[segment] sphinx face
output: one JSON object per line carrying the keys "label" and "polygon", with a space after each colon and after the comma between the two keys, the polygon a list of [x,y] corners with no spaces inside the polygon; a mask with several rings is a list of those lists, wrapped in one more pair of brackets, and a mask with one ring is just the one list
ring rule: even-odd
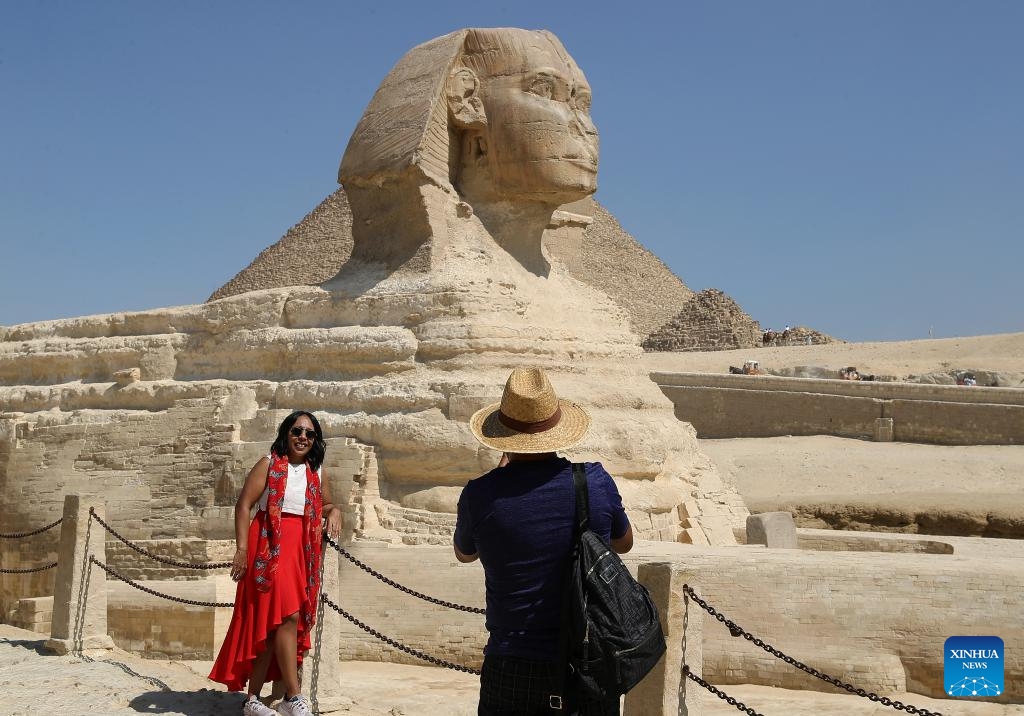
{"label": "sphinx face", "polygon": [[591,90],[584,75],[554,37],[546,33],[506,29],[498,50],[488,52],[486,61],[478,62],[479,94],[487,119],[486,126],[469,132],[463,143],[461,175],[466,193],[488,198],[538,200],[548,204],[558,205],[591,195],[597,188],[598,134],[590,116]]}

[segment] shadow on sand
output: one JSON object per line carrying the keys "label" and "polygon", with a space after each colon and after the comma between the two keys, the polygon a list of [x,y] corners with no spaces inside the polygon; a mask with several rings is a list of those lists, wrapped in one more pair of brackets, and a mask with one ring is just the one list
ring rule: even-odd
{"label": "shadow on sand", "polygon": [[197,691],[182,692],[178,691],[151,691],[145,692],[129,701],[129,707],[140,713],[153,714],[181,714],[185,716],[220,716],[227,714],[240,713],[244,702],[244,694],[208,689],[201,689]]}

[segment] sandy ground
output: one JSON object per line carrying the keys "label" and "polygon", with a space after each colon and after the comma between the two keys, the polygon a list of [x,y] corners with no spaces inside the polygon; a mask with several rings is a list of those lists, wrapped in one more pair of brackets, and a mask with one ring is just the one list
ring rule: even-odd
{"label": "sandy ground", "polygon": [[[90,662],[77,657],[47,655],[40,635],[0,624],[0,689],[5,695],[3,712],[12,716],[34,716],[44,709],[63,715],[127,716],[141,714],[164,714],[168,716],[220,716],[241,713],[242,696],[226,692],[204,678],[210,662],[176,662],[149,660],[118,650],[95,658],[108,660]],[[477,680],[472,676],[430,667],[346,662],[342,675],[345,696],[334,700],[330,713],[367,716],[471,716],[476,713]],[[727,687],[727,693],[768,716],[863,716],[896,713],[857,696],[791,691],[769,687],[736,685]],[[967,716],[999,716],[1024,713],[1024,706],[930,699],[916,694],[889,694],[890,698],[934,711]],[[704,715],[715,716],[738,713],[735,708],[709,695],[704,700]]]}
{"label": "sandy ground", "polygon": [[857,366],[861,373],[897,376],[901,377],[960,369],[997,372],[1024,373],[1024,332],[971,337],[892,342],[830,344],[822,345],[748,349],[729,351],[667,353],[649,353],[644,356],[645,364],[653,371],[665,371],[727,373],[729,365],[740,366],[747,359],[758,360],[762,366],[771,369],[793,368],[799,366],[819,366],[837,369],[846,366]]}
{"label": "sandy ground", "polygon": [[700,440],[701,449],[712,458],[721,473],[734,480],[749,509],[754,512],[783,510],[793,512],[798,526],[807,527],[1024,538],[1024,446],[943,446],[901,443],[881,443],[828,436],[786,436],[767,438]]}
{"label": "sandy ground", "polygon": [[[871,442],[816,436],[756,439],[700,441],[723,473],[730,475],[752,509],[794,508],[807,526],[825,526],[829,519],[849,520],[848,528],[880,527],[856,522],[858,514],[875,520],[883,509],[890,510],[894,531],[921,531],[920,514],[964,513],[960,523],[953,519],[946,526],[992,517],[1012,524],[1024,514],[1024,446],[949,447]],[[91,662],[71,656],[55,657],[44,652],[40,635],[0,624],[0,690],[6,697],[0,711],[16,716],[36,714],[45,709],[61,714],[217,716],[240,713],[242,698],[205,679],[210,663],[148,660],[119,650],[99,657],[116,663]],[[648,354],[645,359],[650,370],[722,372],[750,357],[771,368],[856,365],[862,372],[901,376],[959,369],[1024,372],[1024,338],[1023,334],[891,343],[843,344],[706,353]],[[343,695],[327,702],[333,713],[367,716],[470,716],[475,713],[477,677],[432,667],[350,662],[343,666]],[[767,716],[862,716],[896,713],[857,696],[791,691],[762,686],[734,685],[727,692]],[[930,699],[916,694],[888,695],[929,711],[970,716],[1024,715],[1024,706]],[[961,539],[964,546],[988,546],[1000,553],[1024,546],[1024,541]],[[715,716],[739,713],[735,708],[709,695],[705,697],[704,715]],[[823,505],[834,507],[819,514],[811,508]]]}

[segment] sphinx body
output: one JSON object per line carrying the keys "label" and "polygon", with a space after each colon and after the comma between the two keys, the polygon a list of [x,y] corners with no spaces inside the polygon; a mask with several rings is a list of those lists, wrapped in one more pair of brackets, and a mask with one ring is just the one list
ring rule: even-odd
{"label": "sphinx body", "polygon": [[[465,424],[475,410],[497,399],[511,367],[544,366],[561,395],[586,405],[594,420],[589,437],[570,454],[573,459],[602,461],[617,480],[638,537],[728,545],[747,513],[733,486],[722,483],[709,460],[700,453],[692,427],[675,419],[672,405],[639,366],[640,345],[621,308],[601,292],[574,279],[544,251],[544,238],[561,206],[594,193],[597,178],[598,134],[589,116],[590,89],[582,72],[551,33],[505,29],[459,31],[412,49],[387,76],[354,133],[338,173],[353,208],[353,256],[324,286],[256,291],[200,305],[0,327],[0,497],[15,529],[59,516],[62,493],[72,490],[104,491],[110,518],[134,538],[231,537],[230,508],[247,468],[267,447],[259,441],[286,411],[299,407],[316,411],[335,448],[325,467],[335,493],[351,497],[350,524],[356,538],[411,541],[392,511],[452,514],[461,485],[494,465],[499,456],[479,447]],[[448,539],[432,528],[424,539]]]}

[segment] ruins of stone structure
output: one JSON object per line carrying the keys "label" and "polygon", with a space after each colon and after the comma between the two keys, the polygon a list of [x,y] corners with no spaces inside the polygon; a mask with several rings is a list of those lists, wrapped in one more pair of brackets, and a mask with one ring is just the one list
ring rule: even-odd
{"label": "ruins of stone structure", "polygon": [[693,351],[726,350],[741,348],[752,348],[761,345],[762,335],[760,325],[743,311],[734,300],[718,289],[706,289],[692,296],[672,319],[650,334],[643,342],[644,349],[650,351]]}
{"label": "ruins of stone structure", "polygon": [[843,343],[845,341],[808,327],[804,326],[795,326],[790,329],[787,345],[818,345],[832,343]]}
{"label": "ruins of stone structure", "polygon": [[316,411],[331,442],[326,469],[335,493],[351,498],[350,526],[358,538],[411,543],[448,540],[429,515],[451,515],[463,483],[494,465],[498,456],[478,446],[465,425],[476,408],[497,399],[510,368],[525,364],[545,366],[561,394],[587,405],[595,426],[573,457],[601,460],[616,477],[640,538],[729,544],[747,514],[741,500],[698,449],[692,428],[674,419],[672,405],[635,361],[641,349],[624,310],[606,295],[571,276],[543,247],[544,235],[574,222],[558,215],[560,206],[586,198],[596,189],[597,132],[588,115],[590,86],[557,38],[547,32],[463,30],[413,48],[392,70],[370,103],[347,148],[339,173],[353,214],[351,256],[324,285],[256,290],[200,305],[32,323],[0,329],[0,499],[11,530],[55,519],[66,491],[102,492],[110,521],[134,539],[231,538],[231,507],[247,468],[264,452],[282,415],[299,406]]}

